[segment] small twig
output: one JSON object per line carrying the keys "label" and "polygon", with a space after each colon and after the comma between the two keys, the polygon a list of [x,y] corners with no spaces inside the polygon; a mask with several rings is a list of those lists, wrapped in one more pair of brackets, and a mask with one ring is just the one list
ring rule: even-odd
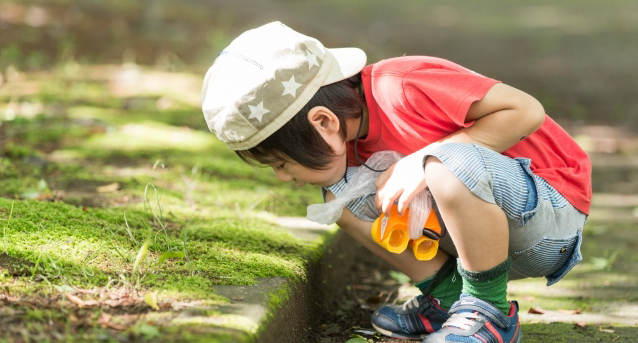
{"label": "small twig", "polygon": [[385,299],[383,303],[383,304],[387,304],[390,298],[394,293],[397,290],[393,290],[390,292],[388,292],[388,294]]}

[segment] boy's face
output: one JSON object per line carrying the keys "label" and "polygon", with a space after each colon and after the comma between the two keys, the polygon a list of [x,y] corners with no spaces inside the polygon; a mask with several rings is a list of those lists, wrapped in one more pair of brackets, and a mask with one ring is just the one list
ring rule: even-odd
{"label": "boy's face", "polygon": [[[273,169],[280,180],[284,182],[292,181],[299,186],[306,184],[312,184],[326,187],[334,184],[344,177],[347,168],[346,143],[341,135],[339,130],[340,124],[336,115],[328,109],[322,106],[318,106],[311,109],[307,115],[309,122],[317,131],[329,146],[336,157],[332,161],[326,168],[322,170],[310,169],[292,160],[279,161],[269,164]],[[358,121],[358,118],[352,121]]]}
{"label": "boy's face", "polygon": [[346,158],[344,153],[343,156],[338,157],[329,165],[327,169],[321,170],[310,169],[299,164],[291,160],[276,162],[269,165],[275,172],[280,181],[285,182],[293,181],[298,187],[307,184],[317,185],[326,187],[335,184],[344,176],[346,169]]}

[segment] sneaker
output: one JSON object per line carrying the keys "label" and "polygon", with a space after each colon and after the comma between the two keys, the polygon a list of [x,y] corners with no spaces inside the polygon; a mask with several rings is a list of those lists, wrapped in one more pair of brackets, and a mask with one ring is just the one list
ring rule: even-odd
{"label": "sneaker", "polygon": [[515,300],[510,302],[511,306],[508,317],[504,315],[501,310],[497,308],[490,303],[466,294],[462,294],[460,300],[454,303],[449,312],[451,316],[443,325],[439,331],[425,338],[422,342],[424,343],[447,342],[481,343],[492,342],[499,342],[518,343],[522,341],[522,334],[520,330],[520,324],[518,316],[518,304]]}
{"label": "sneaker", "polygon": [[431,296],[418,295],[407,301],[402,306],[385,306],[375,311],[372,317],[372,325],[378,332],[389,337],[400,339],[419,340],[440,329],[442,325],[449,317],[448,313],[440,307],[439,301]]}

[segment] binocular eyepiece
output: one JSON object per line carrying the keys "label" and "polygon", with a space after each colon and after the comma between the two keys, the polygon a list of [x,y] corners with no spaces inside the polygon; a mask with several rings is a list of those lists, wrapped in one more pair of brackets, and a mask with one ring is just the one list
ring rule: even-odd
{"label": "binocular eyepiece", "polygon": [[397,206],[393,204],[390,217],[383,214],[375,220],[372,226],[372,236],[374,241],[389,251],[398,254],[404,252],[408,245],[412,248],[415,257],[419,260],[431,260],[437,254],[441,233],[441,228],[433,208],[430,212],[423,229],[422,236],[414,240],[409,239],[408,226],[409,207],[405,212],[403,216],[398,216]]}

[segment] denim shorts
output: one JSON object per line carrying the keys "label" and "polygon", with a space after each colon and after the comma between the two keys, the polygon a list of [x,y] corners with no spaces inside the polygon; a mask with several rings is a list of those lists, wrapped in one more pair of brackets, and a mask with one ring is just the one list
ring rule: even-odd
{"label": "denim shorts", "polygon": [[[512,258],[512,267],[509,273],[509,280],[546,276],[548,286],[558,282],[577,264],[583,260],[580,250],[582,239],[582,230],[587,219],[586,215],[575,208],[559,193],[542,178],[534,174],[530,168],[531,160],[526,158],[510,158],[494,151],[476,144],[448,143],[439,146],[427,153],[436,157],[450,170],[478,197],[487,202],[497,204],[506,214],[509,226],[509,254]],[[373,221],[380,213],[376,210],[374,202],[374,193],[351,202],[347,206],[359,219]],[[440,242],[440,248],[453,256],[458,256],[450,235],[444,233]],[[344,187],[345,179],[336,184],[326,188],[336,194]],[[347,175],[354,172],[355,168],[348,170]]]}

